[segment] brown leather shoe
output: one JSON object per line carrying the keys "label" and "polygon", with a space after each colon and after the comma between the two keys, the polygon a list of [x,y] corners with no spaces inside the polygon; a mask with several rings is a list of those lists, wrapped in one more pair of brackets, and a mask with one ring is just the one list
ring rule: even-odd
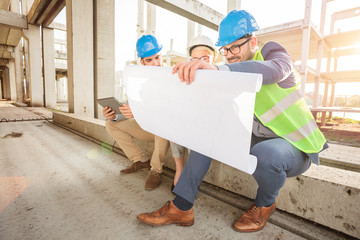
{"label": "brown leather shoe", "polygon": [[180,226],[190,226],[194,224],[194,215],[193,208],[187,211],[182,211],[175,206],[172,201],[168,201],[163,207],[156,211],[149,213],[143,213],[138,215],[137,218],[142,222],[152,226],[162,226],[170,224],[176,224]]}
{"label": "brown leather shoe", "polygon": [[126,168],[120,171],[121,174],[128,174],[136,172],[141,169],[145,169],[143,168],[149,169],[150,167],[150,160],[149,160],[145,162],[137,161],[139,162],[134,162],[133,164]]}
{"label": "brown leather shoe", "polygon": [[272,214],[275,211],[276,205],[275,203],[269,207],[257,207],[254,205],[248,210],[240,217],[237,220],[233,225],[233,229],[239,232],[254,232],[262,230],[265,226],[266,223],[268,219]]}
{"label": "brown leather shoe", "polygon": [[161,183],[161,173],[159,173],[155,171],[151,170],[153,171],[150,171],[146,182],[145,185],[145,189],[148,190],[153,190],[157,188]]}

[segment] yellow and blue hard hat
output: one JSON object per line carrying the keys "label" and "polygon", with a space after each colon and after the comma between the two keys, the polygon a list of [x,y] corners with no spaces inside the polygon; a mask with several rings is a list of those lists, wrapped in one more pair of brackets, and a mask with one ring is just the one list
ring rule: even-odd
{"label": "yellow and blue hard hat", "polygon": [[219,26],[219,36],[218,40],[215,45],[221,47],[229,44],[248,34],[251,34],[260,29],[254,17],[250,13],[245,10],[233,10],[222,20]]}
{"label": "yellow and blue hard hat", "polygon": [[138,57],[143,58],[151,56],[159,52],[160,52],[163,47],[154,36],[150,35],[144,35],[138,39],[136,44],[137,54]]}

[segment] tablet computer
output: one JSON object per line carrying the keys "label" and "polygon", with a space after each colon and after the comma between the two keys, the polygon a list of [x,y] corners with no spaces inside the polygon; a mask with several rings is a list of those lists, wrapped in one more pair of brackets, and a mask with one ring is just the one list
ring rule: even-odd
{"label": "tablet computer", "polygon": [[122,106],[122,103],[117,100],[117,99],[113,97],[109,97],[107,98],[97,99],[97,102],[103,107],[109,107],[117,114],[121,114],[119,107]]}

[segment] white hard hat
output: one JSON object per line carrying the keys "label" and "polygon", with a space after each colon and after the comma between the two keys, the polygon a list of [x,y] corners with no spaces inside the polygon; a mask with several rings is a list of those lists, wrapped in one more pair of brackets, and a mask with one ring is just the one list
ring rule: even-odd
{"label": "white hard hat", "polygon": [[187,48],[187,52],[191,57],[191,52],[193,49],[194,48],[198,46],[203,46],[207,47],[214,52],[215,57],[217,52],[215,46],[213,42],[209,37],[203,35],[199,35],[193,39]]}

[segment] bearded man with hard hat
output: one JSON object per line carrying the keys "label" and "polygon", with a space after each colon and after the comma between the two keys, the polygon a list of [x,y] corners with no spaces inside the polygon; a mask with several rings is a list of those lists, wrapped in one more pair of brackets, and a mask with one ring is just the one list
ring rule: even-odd
{"label": "bearded man with hard hat", "polygon": [[[173,73],[177,73],[181,81],[190,84],[194,81],[195,70],[200,69],[254,73],[263,74],[263,84],[255,99],[254,119],[250,154],[257,157],[258,163],[253,176],[258,185],[256,197],[253,205],[233,223],[233,229],[240,232],[254,232],[263,229],[268,219],[275,210],[276,206],[275,200],[287,177],[294,177],[305,172],[310,166],[312,162],[319,165],[319,152],[328,147],[325,139],[314,121],[313,117],[299,91],[300,77],[294,70],[290,56],[282,46],[275,42],[268,42],[261,49],[256,50],[257,40],[254,34],[259,28],[254,17],[248,12],[244,10],[234,10],[223,19],[219,27],[219,37],[216,45],[220,47],[220,53],[227,58],[228,64],[217,67],[200,60],[177,64],[173,69]],[[173,201],[169,201],[157,211],[138,215],[140,221],[153,226],[160,226],[168,224],[175,224],[188,227],[194,223],[193,203],[200,184],[210,166],[212,159],[195,151],[190,151],[189,157],[177,184],[173,192],[177,195]]]}
{"label": "bearded man with hard hat", "polygon": [[[187,53],[190,57],[190,60],[201,60],[207,62],[205,63],[214,64],[217,53],[213,41],[208,37],[204,35],[199,35],[193,39],[187,48]],[[186,148],[173,142],[170,142],[171,151],[175,162],[176,168],[173,184],[171,188],[172,190],[176,185],[184,166],[184,160]]]}
{"label": "bearded man with hard hat", "polygon": [[[161,175],[165,158],[169,144],[168,140],[156,136],[142,129],[135,120],[130,107],[128,104],[124,104],[119,108],[122,114],[115,114],[112,108],[105,107],[103,110],[103,114],[108,120],[105,125],[107,131],[116,141],[125,154],[133,163],[128,167],[120,171],[121,174],[130,174],[136,172],[141,169],[150,169],[150,171],[145,184],[145,190],[151,190],[156,189],[161,183]],[[163,66],[163,63],[161,53],[162,46],[154,36],[150,35],[144,35],[137,40],[136,47],[138,55],[141,65],[154,66]],[[135,143],[134,139],[137,139],[145,141],[154,141],[154,151],[150,160],[142,149]]]}

